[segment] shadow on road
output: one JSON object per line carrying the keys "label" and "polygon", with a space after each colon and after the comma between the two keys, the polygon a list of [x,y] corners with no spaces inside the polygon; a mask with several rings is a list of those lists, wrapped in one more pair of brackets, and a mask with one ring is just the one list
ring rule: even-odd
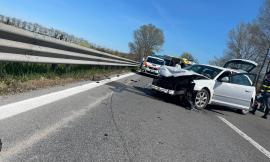
{"label": "shadow on road", "polygon": [[157,76],[152,75],[140,72],[136,72],[136,74],[147,77],[152,78],[156,78]]}
{"label": "shadow on road", "polygon": [[[125,91],[138,95],[146,97],[153,99],[160,100],[162,100],[166,102],[174,103],[175,100],[171,99],[173,98],[169,96],[165,96],[154,93],[148,86],[148,85],[141,86],[137,86],[133,85],[134,86],[129,86],[123,83],[117,82],[111,82],[106,84],[109,85],[111,90],[117,93],[119,93]],[[138,81],[135,81],[131,80],[131,81],[136,82]]]}
{"label": "shadow on road", "polygon": [[[184,99],[180,99],[180,97],[173,96],[162,94],[152,90],[148,85],[142,85],[144,86],[132,85],[130,86],[120,82],[111,82],[106,85],[112,86],[110,88],[110,89],[115,92],[118,93],[125,91],[149,98],[162,101],[168,103],[172,104],[177,105],[182,108],[189,109],[190,109],[190,105]],[[210,105],[206,107],[205,111],[208,111],[216,113],[220,115],[226,115],[222,112],[230,112],[237,113],[237,111],[236,110],[221,106],[211,105]],[[129,80],[136,83],[138,82],[134,80],[133,80]]]}

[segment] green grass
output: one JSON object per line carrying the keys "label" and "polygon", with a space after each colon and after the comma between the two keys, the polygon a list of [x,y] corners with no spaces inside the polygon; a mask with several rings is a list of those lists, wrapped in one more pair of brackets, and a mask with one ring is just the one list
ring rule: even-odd
{"label": "green grass", "polygon": [[[69,80],[69,82],[80,80],[89,80],[96,79],[99,77],[108,75],[112,74],[121,73],[129,71],[134,70],[134,68],[119,67],[93,66],[87,65],[58,65],[56,69],[50,64],[45,64],[23,63],[5,63],[1,62],[0,65],[0,94],[6,94],[26,91],[26,90],[30,89],[34,89],[42,87],[42,82],[46,81],[46,85],[50,82],[54,85],[66,83],[65,80]],[[39,83],[35,86],[27,85],[27,83],[31,84],[31,81],[35,81]]]}

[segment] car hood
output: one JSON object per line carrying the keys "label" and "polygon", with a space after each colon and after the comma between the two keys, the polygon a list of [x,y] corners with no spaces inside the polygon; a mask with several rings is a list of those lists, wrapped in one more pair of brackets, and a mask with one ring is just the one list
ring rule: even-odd
{"label": "car hood", "polygon": [[179,67],[177,67],[161,66],[160,70],[159,71],[159,75],[165,77],[173,77],[188,76],[197,76],[201,78],[210,79],[200,74],[196,73],[195,72],[184,69],[181,69],[180,65]]}

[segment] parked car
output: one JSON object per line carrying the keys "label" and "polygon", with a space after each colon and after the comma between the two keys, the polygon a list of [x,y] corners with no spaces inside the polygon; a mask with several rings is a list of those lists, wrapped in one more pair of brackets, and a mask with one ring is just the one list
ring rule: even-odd
{"label": "parked car", "polygon": [[254,85],[254,81],[257,75],[249,73],[257,66],[257,63],[248,60],[238,59],[228,61],[223,67],[214,66],[210,65],[203,65],[197,64],[187,67],[187,68],[174,71],[171,69],[161,68],[159,77],[154,79],[152,83],[152,89],[157,91],[171,95],[183,95],[192,103],[195,108],[200,109],[204,109],[208,104],[219,105],[225,106],[237,109],[242,113],[245,114],[249,112],[250,107],[255,99],[256,89]]}
{"label": "parked car", "polygon": [[144,61],[142,65],[141,66],[141,72],[144,73],[150,74],[153,75],[158,75],[160,67],[164,65],[165,63],[164,59],[158,57],[152,56],[148,56]]}
{"label": "parked car", "polygon": [[181,63],[181,62],[180,58],[175,57],[166,55],[162,58],[164,58],[165,64],[167,66],[175,67],[178,63],[179,66]]}

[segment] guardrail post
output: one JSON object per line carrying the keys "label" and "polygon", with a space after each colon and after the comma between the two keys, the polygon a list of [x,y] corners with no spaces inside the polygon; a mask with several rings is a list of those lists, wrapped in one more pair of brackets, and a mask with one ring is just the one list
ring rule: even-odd
{"label": "guardrail post", "polygon": [[71,69],[71,65],[70,64],[66,64],[65,66],[66,74],[68,71],[69,73]]}
{"label": "guardrail post", "polygon": [[55,73],[58,68],[58,64],[52,64],[52,69]]}

